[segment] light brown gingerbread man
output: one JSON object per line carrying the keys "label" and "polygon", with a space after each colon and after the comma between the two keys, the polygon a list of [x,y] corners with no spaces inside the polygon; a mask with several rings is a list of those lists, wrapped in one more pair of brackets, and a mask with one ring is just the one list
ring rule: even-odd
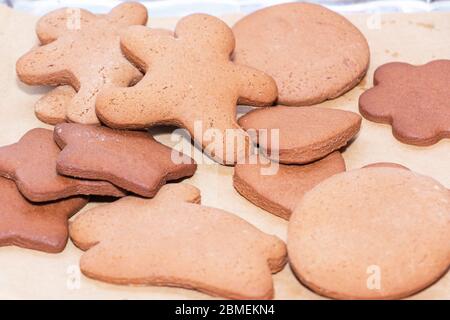
{"label": "light brown gingerbread man", "polygon": [[[235,163],[248,147],[248,138],[238,125],[236,119],[236,107],[237,103],[258,106],[270,106],[277,96],[277,88],[274,79],[260,71],[233,63],[230,59],[235,43],[231,29],[220,19],[204,14],[194,14],[181,19],[176,26],[175,36],[163,35],[152,29],[140,26],[130,27],[121,34],[121,47],[127,58],[146,72],[144,78],[135,86],[127,88],[107,88],[99,94],[96,108],[98,117],[108,126],[116,128],[143,128],[163,124],[170,124],[186,128],[197,143],[202,146],[206,153],[219,162],[229,164]],[[233,135],[237,136],[244,143],[231,145]]]}
{"label": "light brown gingerbread man", "polygon": [[[147,20],[147,10],[143,5],[133,2],[126,2],[114,8],[106,15],[95,15],[85,10],[65,8],[53,11],[41,18],[37,24],[36,31],[42,46],[33,49],[18,60],[16,68],[19,80],[31,85],[70,85],[77,91],[66,107],[66,118],[73,122],[89,124],[95,124],[99,122],[95,114],[95,102],[97,94],[105,86],[128,86],[138,81],[143,76],[121,53],[119,42],[119,31],[131,25],[144,25]],[[56,119],[53,113],[62,108],[56,106],[52,107],[48,105],[43,109],[41,105],[36,111],[39,119],[53,123],[63,120],[59,115]],[[65,93],[57,91],[56,95],[60,94],[73,95],[73,93]],[[54,100],[55,92],[50,92]]]}

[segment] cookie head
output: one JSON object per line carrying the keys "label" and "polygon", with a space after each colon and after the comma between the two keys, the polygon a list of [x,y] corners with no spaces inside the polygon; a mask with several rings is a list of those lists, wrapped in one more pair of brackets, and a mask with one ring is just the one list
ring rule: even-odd
{"label": "cookie head", "polygon": [[376,70],[374,76],[374,87],[361,94],[359,101],[359,108],[362,115],[369,120],[376,122],[391,124],[393,134],[399,141],[409,144],[423,146],[435,144],[442,139],[450,137],[450,60],[436,60],[420,66],[415,66],[405,63],[396,62],[385,64]]}
{"label": "cookie head", "polygon": [[235,39],[232,31],[226,24],[226,23],[212,16],[204,14],[195,14],[181,19],[178,23],[175,30],[175,36],[184,39],[192,45],[192,50],[204,50],[203,47],[214,48],[209,52],[214,56],[219,55],[223,55],[228,59],[230,55],[233,51],[235,46]]}

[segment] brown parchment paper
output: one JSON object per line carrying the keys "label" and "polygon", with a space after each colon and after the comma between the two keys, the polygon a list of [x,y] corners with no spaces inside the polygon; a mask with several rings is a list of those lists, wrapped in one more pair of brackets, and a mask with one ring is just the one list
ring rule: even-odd
{"label": "brown parchment paper", "polygon": [[[151,287],[130,287],[107,284],[89,279],[78,274],[77,267],[81,252],[70,241],[62,254],[52,255],[14,247],[0,247],[0,299],[205,299],[211,297],[194,291],[175,288]],[[348,17],[367,37],[371,50],[371,66],[368,74],[361,84],[340,98],[321,104],[324,106],[349,110],[357,112],[357,100],[362,91],[371,86],[374,69],[381,64],[391,61],[403,61],[415,64],[423,64],[433,59],[450,58],[450,13],[424,13],[420,14],[395,14],[353,15]],[[48,88],[29,87],[18,81],[15,72],[15,61],[37,42],[33,27],[38,18],[0,6],[0,145],[10,144],[17,140],[28,130],[35,127],[49,127],[38,120],[34,115],[33,104]],[[415,147],[400,143],[392,136],[390,126],[363,121],[360,135],[343,153],[349,170],[372,162],[389,161],[401,163],[416,171],[433,177],[450,188],[450,139],[444,140],[430,147]],[[196,175],[187,181],[200,188],[204,204],[224,209],[239,215],[264,231],[285,239],[287,222],[256,207],[240,196],[232,186],[233,168],[212,164],[200,164]],[[313,299],[322,298],[300,285],[288,266],[273,277],[277,299]],[[450,273],[432,286],[411,298],[432,299],[450,299]],[[173,28],[177,19],[150,19],[150,26]],[[175,144],[170,137],[170,129],[153,130],[159,140],[169,145]],[[237,15],[222,17],[231,25],[241,17]],[[195,157],[198,162],[201,154],[196,151]],[[91,202],[87,208],[97,205]]]}

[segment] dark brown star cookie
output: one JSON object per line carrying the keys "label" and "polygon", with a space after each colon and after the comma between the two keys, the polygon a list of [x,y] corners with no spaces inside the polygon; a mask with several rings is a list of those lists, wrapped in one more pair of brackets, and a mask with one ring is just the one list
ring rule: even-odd
{"label": "dark brown star cookie", "polygon": [[54,137],[56,142],[63,149],[57,160],[57,171],[62,174],[75,177],[108,181],[124,189],[146,197],[153,197],[160,188],[166,181],[179,179],[193,175],[196,169],[196,164],[191,158],[158,142],[148,132],[142,132],[110,129],[105,127],[63,123],[55,126]]}
{"label": "dark brown star cookie", "polygon": [[0,176],[12,179],[16,182],[18,188],[23,195],[29,200],[39,202],[55,200],[64,198],[75,195],[103,195],[121,197],[127,193],[106,181],[99,181],[75,179],[59,175],[56,170],[56,160],[60,151],[53,139],[53,131],[40,128],[36,128],[29,131],[16,143],[11,145],[0,147]]}
{"label": "dark brown star cookie", "polygon": [[0,246],[8,246],[12,245],[52,253],[62,252],[67,242],[68,236],[68,219],[83,207],[88,202],[86,197],[73,197],[55,202],[41,203],[33,203],[24,198],[17,188],[14,182],[6,178],[0,177]]}

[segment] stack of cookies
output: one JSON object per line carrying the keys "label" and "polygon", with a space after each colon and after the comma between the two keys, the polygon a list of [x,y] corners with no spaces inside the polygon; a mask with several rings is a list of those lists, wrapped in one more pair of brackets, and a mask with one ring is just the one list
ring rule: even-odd
{"label": "stack of cookies", "polygon": [[[450,192],[436,181],[396,164],[380,163],[347,172],[342,152],[357,136],[363,119],[357,113],[312,105],[340,96],[361,82],[369,66],[369,46],[363,34],[345,18],[321,6],[303,3],[283,4],[259,10],[243,18],[232,29],[216,17],[197,13],[180,19],[174,31],[147,28],[147,9],[138,3],[127,1],[101,16],[81,9],[59,9],[40,18],[35,29],[41,44],[17,60],[18,79],[29,85],[48,85],[56,87],[35,103],[35,114],[43,122],[54,125],[54,130],[34,128],[13,145],[0,147],[0,187],[3,206],[0,210],[0,245],[12,245],[54,253],[63,251],[69,237],[83,252],[79,267],[87,277],[116,284],[177,286],[231,299],[269,299],[274,297],[272,274],[282,270],[288,260],[299,281],[317,293],[332,298],[402,298],[424,289],[444,274],[450,265]],[[375,75],[375,86],[360,97],[360,114],[371,120],[391,123],[398,140],[423,146],[450,136],[449,60],[439,60],[420,67],[397,63],[381,66]],[[171,125],[186,129],[194,143],[217,163],[234,166],[233,184],[238,193],[258,207],[289,221],[287,246],[280,238],[265,233],[231,212],[200,205],[200,190],[179,180],[194,175],[197,165],[191,157],[157,142],[146,129],[161,125]],[[108,202],[80,213],[69,225],[68,219],[98,195]],[[237,120],[237,105],[256,107]],[[427,112],[428,122],[416,126],[418,113]]]}

